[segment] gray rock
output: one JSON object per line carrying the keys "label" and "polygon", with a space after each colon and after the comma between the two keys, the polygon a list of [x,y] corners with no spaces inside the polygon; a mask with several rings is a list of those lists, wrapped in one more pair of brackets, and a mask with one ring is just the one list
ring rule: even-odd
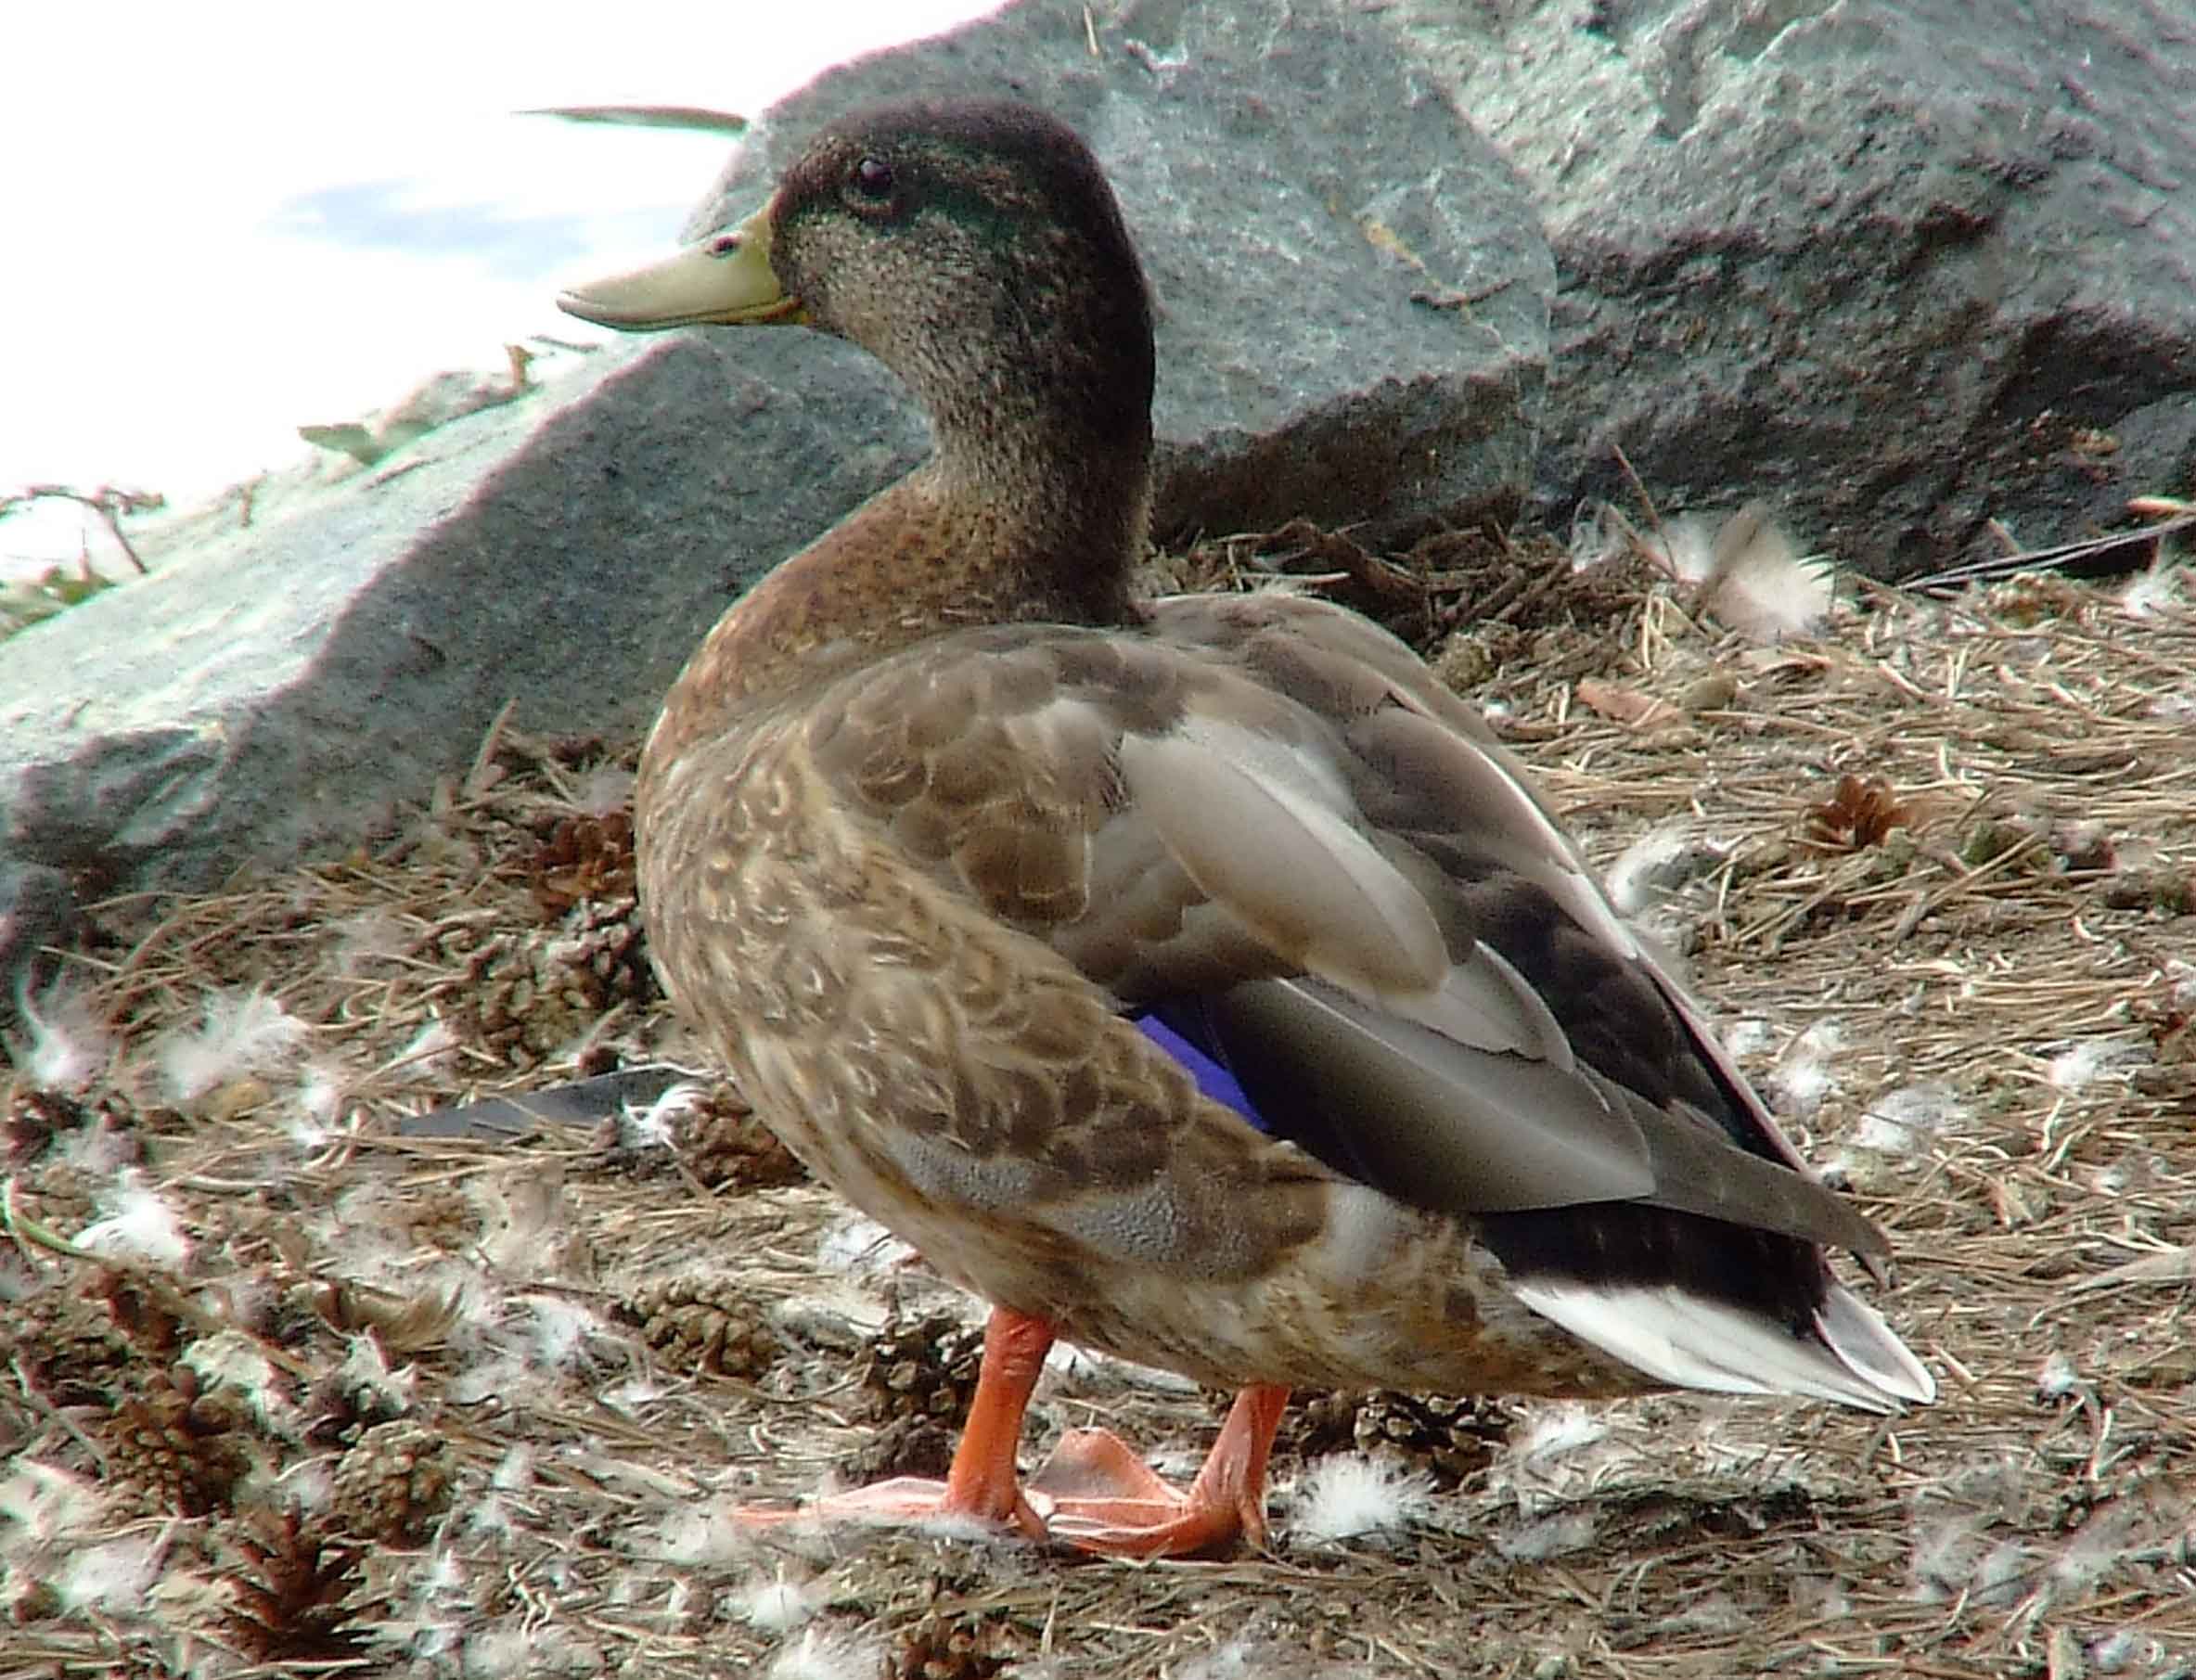
{"label": "gray rock", "polygon": [[52,963],[45,952],[69,946],[79,931],[78,911],[71,879],[62,870],[0,855],[0,981],[6,982],[0,995],[0,1027],[7,1022],[25,993],[40,991],[51,976]]}
{"label": "gray rock", "polygon": [[249,528],[230,504],[145,542],[148,556],[180,548],[148,578],[106,593],[9,640],[0,662],[0,858],[84,875],[109,890],[204,887],[248,859],[276,860],[355,840],[469,762],[498,711],[515,698],[514,723],[535,731],[630,737],[644,727],[687,653],[730,597],[846,507],[907,468],[924,448],[919,425],[875,422],[885,377],[851,361],[816,365],[786,339],[765,340],[734,358],[722,342],[689,337],[636,345],[524,398],[437,430],[382,468],[327,482],[310,467],[263,491]]}
{"label": "gray rock", "polygon": [[2077,535],[2085,521],[2123,518],[2129,494],[2187,491],[2196,458],[2187,404],[2196,365],[2196,12],[2179,0],[2074,0],[2052,6],[1976,6],[1972,0],[1811,0],[1739,6],[1723,0],[1537,0],[1497,7],[1403,0],[1382,11],[1532,181],[1558,253],[1557,360],[1536,487],[1552,519],[1587,494],[1631,502],[1614,446],[1668,505],[1728,507],[1757,494],[1780,501],[1840,559],[1879,576],[1907,575],[1969,557],[1995,518],[2034,545]]}
{"label": "gray rock", "polygon": [[687,226],[693,238],[746,214],[821,124],[859,106],[916,98],[1019,96],[1061,116],[1091,143],[1119,193],[1158,299],[1160,483],[1154,522],[1161,537],[1272,528],[1295,516],[1354,526],[1373,544],[1402,542],[1445,523],[1514,513],[1529,477],[1547,360],[1547,301],[1555,278],[1545,238],[1515,173],[1458,114],[1445,95],[1369,24],[1322,6],[1175,0],[1086,8],[1077,0],[1035,0],[955,33],[841,66],[778,105],[743,145]]}

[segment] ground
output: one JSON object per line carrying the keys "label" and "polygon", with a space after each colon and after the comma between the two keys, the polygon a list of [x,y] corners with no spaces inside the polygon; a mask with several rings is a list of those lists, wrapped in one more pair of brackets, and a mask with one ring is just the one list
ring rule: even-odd
{"label": "ground", "polygon": [[[682,1051],[637,943],[623,745],[498,737],[401,837],[339,861],[192,898],[115,902],[15,1053],[0,1266],[0,1675],[392,1673],[989,1676],[1475,1675],[2196,1674],[2196,617],[2164,585],[2132,596],[2039,578],[1933,600],[1862,585],[1817,638],[1763,648],[1720,630],[1681,588],[1623,564],[1577,577],[1558,555],[1459,539],[1385,561],[1303,532],[1284,563],[1418,636],[1535,768],[1633,909],[1683,954],[1720,1025],[1809,1157],[1846,1184],[1893,1237],[1896,1271],[1877,1302],[1940,1378],[1938,1404],[1894,1418],[1687,1395],[1594,1406],[1308,1396],[1282,1438],[1271,1551],[1147,1568],[1079,1561],[981,1537],[738,1527],[729,1507],[935,1456],[968,1386],[974,1308],[810,1184],[727,1092],[595,1126],[449,1137],[417,1115],[487,1092],[544,1086]],[[1034,1409],[1032,1454],[1064,1428],[1103,1420],[1175,1468],[1194,1463],[1217,1424],[1219,1398],[1112,1361],[1061,1360]],[[1176,566],[1204,583],[1256,570],[1226,544]]]}

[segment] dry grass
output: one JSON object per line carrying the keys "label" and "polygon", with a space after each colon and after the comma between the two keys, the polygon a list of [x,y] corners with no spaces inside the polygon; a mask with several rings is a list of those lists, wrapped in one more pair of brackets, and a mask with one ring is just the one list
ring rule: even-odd
{"label": "dry grass", "polygon": [[[966,1369],[899,1330],[884,1373],[864,1377],[886,1316],[967,1309],[800,1183],[730,1105],[494,1145],[407,1136],[401,1118],[438,1103],[678,1051],[635,943],[616,754],[499,737],[400,845],[191,900],[109,904],[11,1096],[0,1383],[0,1674],[714,1673],[1195,1676],[1333,1674],[1666,1677],[1769,1674],[1969,1675],[2196,1673],[2196,1354],[2186,1327],[2196,1280],[2196,620],[2170,602],[2138,620],[2099,590],[2031,580],[1943,602],[1875,595],[1816,642],[1762,651],[1694,621],[1669,588],[1463,537],[1369,566],[1319,533],[1296,532],[1297,560],[1427,641],[1494,712],[1588,841],[1675,943],[1813,1159],[1831,1164],[1894,1235],[1900,1276],[1884,1307],[1944,1379],[1936,1407],[1888,1422],[1810,1408],[1672,1396],[1606,1407],[1487,1407],[1451,1426],[1393,1401],[1356,1425],[1446,1472],[1402,1531],[1329,1545],[1291,1527],[1306,1456],[1352,1440],[1352,1410],[1329,1404],[1284,1438],[1274,1555],[1131,1569],[937,1534],[736,1530],[728,1506],[935,1451],[936,1430],[884,1415],[950,1404]],[[1034,1408],[1034,1451],[1061,1429],[1102,1417],[1174,1464],[1194,1461],[1216,1421],[1211,1398],[1100,1360],[1055,1373]],[[1255,571],[1246,548],[1221,545],[1176,567],[1197,579]]]}

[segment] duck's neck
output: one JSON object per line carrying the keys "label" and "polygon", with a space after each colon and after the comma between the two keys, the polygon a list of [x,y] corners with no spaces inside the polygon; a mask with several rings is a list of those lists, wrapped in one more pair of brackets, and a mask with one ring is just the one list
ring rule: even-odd
{"label": "duck's neck", "polygon": [[752,588],[721,617],[675,683],[648,747],[644,780],[746,710],[812,687],[842,671],[951,630],[986,623],[1051,622],[1102,626],[1141,622],[1129,584],[1145,543],[1149,519],[1150,441],[1148,426],[1127,439],[1041,455],[1001,442],[998,430],[975,438],[941,430],[939,453],[910,475],[880,493]]}
{"label": "duck's neck", "polygon": [[934,423],[939,450],[907,482],[927,502],[938,528],[954,527],[954,543],[936,556],[924,580],[906,579],[955,622],[1041,622],[1104,625],[1135,622],[1129,585],[1147,542],[1150,507],[1151,436],[1148,417],[1124,435],[1040,424],[950,430],[942,417]]}

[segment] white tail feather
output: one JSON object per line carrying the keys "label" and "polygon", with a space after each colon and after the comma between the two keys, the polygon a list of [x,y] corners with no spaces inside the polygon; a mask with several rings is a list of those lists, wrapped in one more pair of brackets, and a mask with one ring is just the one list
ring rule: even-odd
{"label": "white tail feather", "polygon": [[1878,1413],[1895,1412],[1903,1403],[1926,1404],[1934,1398],[1935,1382],[1870,1308],[1834,1283],[1815,1322],[1820,1340],[1803,1340],[1774,1320],[1670,1287],[1597,1287],[1584,1284],[1532,1282],[1512,1284],[1518,1299],[1585,1341],[1661,1380],[1681,1387],[1733,1393],[1785,1394],[1827,1400]]}
{"label": "white tail feather", "polygon": [[1920,1404],[1933,1404],[1937,1392],[1935,1379],[1872,1307],[1843,1287],[1833,1284],[1817,1315],[1817,1327],[1832,1353],[1854,1372],[1899,1401]]}

